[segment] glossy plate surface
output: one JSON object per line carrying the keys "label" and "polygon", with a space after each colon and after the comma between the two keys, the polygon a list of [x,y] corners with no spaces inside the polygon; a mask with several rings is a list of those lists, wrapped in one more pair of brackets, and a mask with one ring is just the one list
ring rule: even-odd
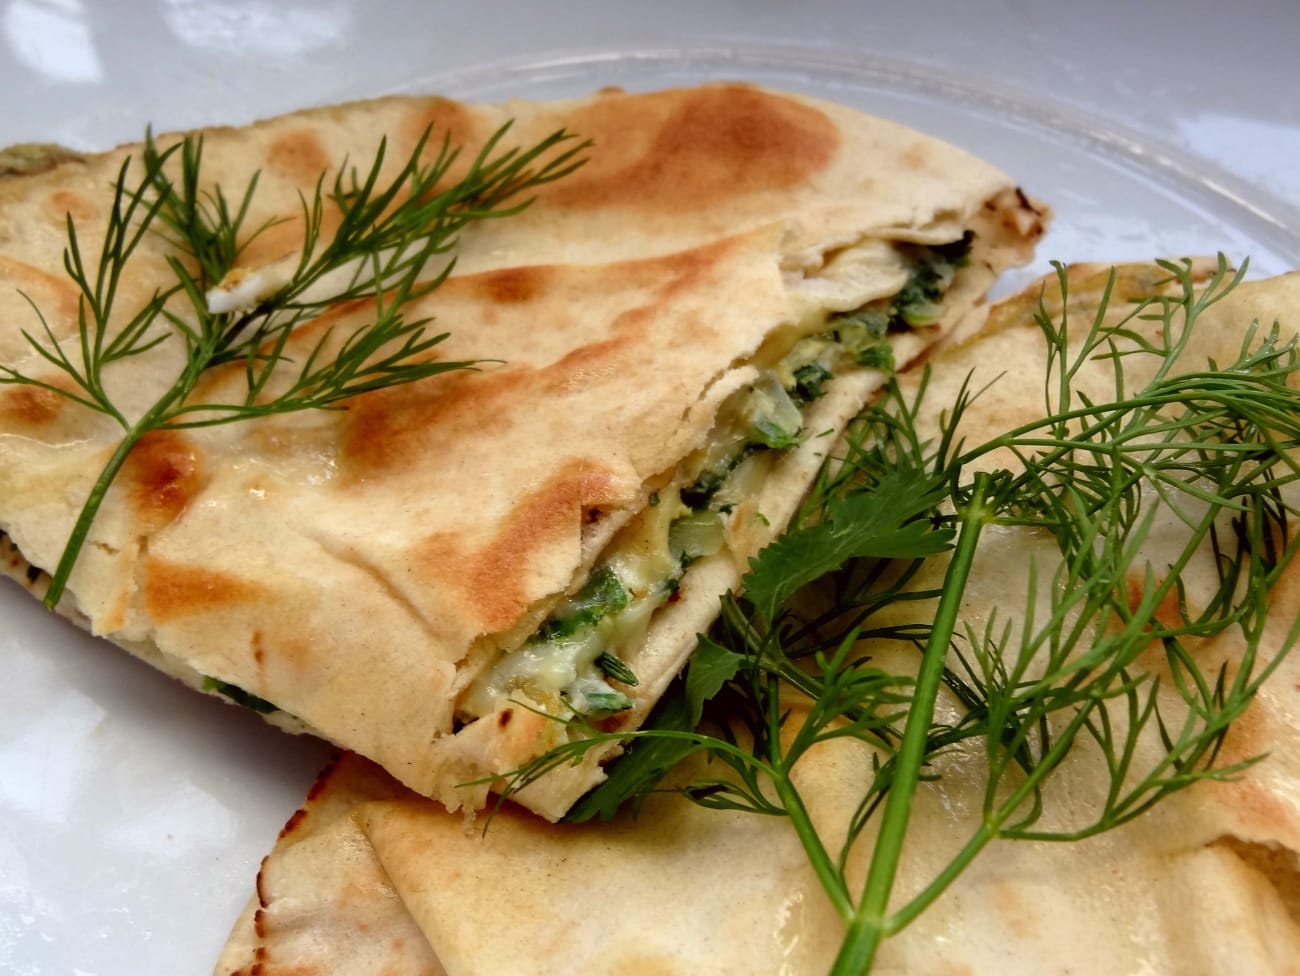
{"label": "glossy plate surface", "polygon": [[[1056,222],[1034,267],[1007,280],[1006,289],[1060,260],[1121,260],[1225,251],[1265,275],[1300,265],[1300,120],[1292,98],[1279,98],[1279,37],[1300,37],[1300,7],[1280,2],[1243,10],[1247,22],[1196,19],[1195,4],[1147,4],[1188,24],[1178,43],[1150,43],[1162,21],[1134,21],[1119,32],[1091,18],[1034,23],[1015,3],[993,4],[978,18],[957,3],[908,4],[872,23],[851,3],[658,5],[553,4],[546,15],[524,3],[426,5],[400,2],[265,2],[14,0],[0,6],[0,143],[53,140],[89,149],[139,137],[147,121],[161,128],[240,121],[305,105],[393,91],[430,91],[479,100],[580,95],[609,84],[639,89],[725,78],[744,79],[830,98],[907,123],[990,159],[1055,208]],[[0,596],[0,972],[15,974],[199,974],[209,972],[233,919],[249,895],[256,867],[328,751],[321,743],[284,736],[242,711],[192,694],[116,649],[73,630],[6,583]],[[1257,51],[1212,85],[1186,62],[1210,57],[1220,42]],[[1125,12],[1128,4],[1102,4],[1096,18],[1153,17]]]}

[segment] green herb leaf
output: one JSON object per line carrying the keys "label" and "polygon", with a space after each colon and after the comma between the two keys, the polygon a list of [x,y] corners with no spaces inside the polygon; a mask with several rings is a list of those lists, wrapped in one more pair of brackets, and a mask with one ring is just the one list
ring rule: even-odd
{"label": "green herb leaf", "polygon": [[[581,823],[593,820],[610,821],[629,802],[636,802],[656,786],[667,773],[698,748],[688,734],[693,726],[684,697],[679,689],[662,698],[644,727],[660,733],[683,732],[682,738],[656,734],[634,740],[627,746],[625,754],[609,768],[607,779],[576,802],[565,815],[565,822]],[[619,735],[578,740],[573,755],[580,756],[583,744],[620,739]],[[546,770],[542,767],[527,771],[511,784],[517,788]]]}
{"label": "green herb leaf", "polygon": [[832,378],[831,371],[818,361],[812,361],[799,366],[794,372],[795,385],[790,395],[799,403],[807,403],[819,398],[823,395],[825,383]]}
{"label": "green herb leaf", "polygon": [[888,373],[893,373],[897,367],[892,346],[886,342],[880,341],[857,352],[855,360],[858,365],[879,370]]}
{"label": "green herb leaf", "polygon": [[887,473],[871,490],[834,499],[827,505],[823,520],[792,529],[752,558],[744,590],[764,620],[775,621],[779,610],[798,590],[856,557],[893,558],[920,558],[941,552],[949,547],[953,533],[949,528],[935,528],[925,517],[944,497],[936,479],[919,471],[901,469]]}
{"label": "green herb leaf", "polygon": [[688,663],[683,690],[690,728],[698,726],[701,720],[704,708],[740,670],[744,662],[744,657],[705,636],[700,639]]}
{"label": "green herb leaf", "polygon": [[575,709],[579,714],[588,715],[597,715],[610,714],[625,710],[631,707],[633,703],[629,697],[619,692],[611,690],[609,691],[585,691],[581,696],[581,701],[575,704]]}
{"label": "green herb leaf", "polygon": [[[677,680],[660,701],[643,726],[643,736],[632,741],[623,757],[610,768],[608,778],[576,803],[564,817],[567,822],[611,819],[626,802],[639,800],[654,790],[666,774],[689,755],[708,746],[688,733],[699,725],[706,703],[720,692],[736,675],[743,663],[741,656],[703,637],[687,666],[685,675]],[[685,733],[680,738],[655,733]]]}

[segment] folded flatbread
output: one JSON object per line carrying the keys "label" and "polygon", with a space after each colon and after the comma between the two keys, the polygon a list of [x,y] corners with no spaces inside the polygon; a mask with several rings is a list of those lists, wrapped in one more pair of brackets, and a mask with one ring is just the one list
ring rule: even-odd
{"label": "folded flatbread", "polygon": [[[779,818],[703,809],[676,795],[650,796],[638,816],[605,824],[553,825],[511,808],[473,829],[351,755],[328,768],[263,865],[254,899],[236,927],[216,972],[222,975],[419,973],[461,976],[482,973],[820,974],[827,971],[843,936],[843,926],[810,868],[789,824]],[[1293,654],[1273,673],[1225,742],[1221,763],[1267,753],[1267,759],[1230,782],[1202,782],[1110,833],[1077,843],[998,842],[988,848],[927,913],[883,945],[874,973],[938,974],[1295,973],[1300,951],[1300,732],[1300,659]],[[983,389],[960,428],[975,442],[1042,414],[1043,338],[1031,322],[1041,291],[1036,287],[993,308],[984,334],[937,357],[919,425],[930,432],[966,377]],[[984,785],[979,747],[939,757],[917,796],[898,888],[912,891],[931,878],[980,823]],[[1300,274],[1241,286],[1202,317],[1181,363],[1233,362],[1249,323],[1281,319],[1293,335],[1300,298]],[[800,789],[822,836],[832,836],[854,813],[861,783],[871,778],[870,754],[859,742],[830,740],[801,761]],[[963,619],[981,621],[1024,583],[1029,553],[1048,554],[1031,533],[1005,528],[981,538],[981,576],[973,580]],[[1104,791],[1108,779],[1083,756],[1071,761],[1067,791],[1049,790],[1042,827],[1067,825]],[[1280,651],[1300,611],[1300,568],[1293,562],[1277,585],[1262,656]],[[1089,320],[1108,279],[1104,268],[1071,268],[1070,300],[1081,320]],[[1109,307],[1122,312],[1128,298],[1152,293],[1165,273],[1152,266],[1122,268]],[[1225,634],[1197,650],[1232,667],[1242,653],[1236,635]],[[1113,383],[1108,360],[1099,356],[1075,377],[1080,389]],[[1048,309],[1060,304],[1053,279],[1044,284]],[[860,879],[870,836],[856,847]],[[1140,767],[1154,743],[1144,742],[1133,758]]]}
{"label": "folded flatbread", "polygon": [[[1042,212],[993,167],[913,131],[835,105],[733,84],[637,95],[610,92],[575,102],[465,105],[438,98],[399,98],[326,108],[205,134],[204,171],[232,195],[262,171],[246,226],[267,228],[242,255],[241,280],[267,289],[292,269],[301,237],[300,194],[311,194],[322,172],[369,158],[386,135],[391,159],[403,158],[430,124],[473,153],[509,118],[508,138],[525,146],[562,127],[595,141],[589,164],[547,188],[523,215],[470,228],[458,245],[456,276],[407,311],[452,334],[438,352],[449,360],[487,360],[479,368],[355,398],[344,411],[264,418],[231,426],[153,433],[139,445],[106,500],[71,578],[63,609],[78,622],[193,686],[251,705],[283,728],[312,732],[372,759],[414,790],[453,807],[481,808],[492,780],[574,734],[550,716],[580,716],[616,729],[636,726],[675,674],[751,555],[785,525],[827,445],[881,381],[883,360],[910,364],[1010,266],[1025,262],[1043,227]],[[111,182],[130,146],[100,156],[52,159],[49,170],[0,180],[0,361],[39,374],[42,366],[20,336],[40,307],[56,336],[76,335],[76,294],[60,275],[66,214],[77,220],[84,253],[96,253]],[[0,388],[0,528],[20,556],[9,572],[33,586],[57,560],[80,506],[118,436],[109,424],[55,395]],[[175,375],[176,342],[123,364],[110,380],[127,412],[160,393],[158,374]],[[594,750],[583,765],[556,771],[517,798],[554,819],[603,774]],[[166,277],[170,243],[154,235],[143,240],[118,302],[134,308]],[[336,343],[368,321],[365,303],[349,303],[301,327],[287,352],[303,356],[325,328]],[[203,392],[243,381],[215,375]]]}

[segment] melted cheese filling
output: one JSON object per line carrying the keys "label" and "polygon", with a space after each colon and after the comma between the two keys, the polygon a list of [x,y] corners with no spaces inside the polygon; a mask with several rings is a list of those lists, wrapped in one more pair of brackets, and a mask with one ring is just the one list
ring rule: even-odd
{"label": "melted cheese filling", "polygon": [[681,556],[675,557],[670,543],[673,522],[690,511],[680,500],[680,487],[675,485],[658,493],[658,503],[646,507],[612,542],[603,561],[592,574],[601,589],[618,594],[605,613],[599,604],[592,606],[592,584],[561,602],[541,630],[518,650],[504,656],[492,670],[480,676],[470,688],[461,708],[472,717],[488,714],[501,706],[518,690],[548,709],[566,705],[573,713],[592,714],[615,712],[630,706],[632,700],[614,686],[597,662],[605,653],[619,657],[619,652],[642,643],[653,613],[671,597],[681,572]]}
{"label": "melted cheese filling", "polygon": [[[756,382],[734,393],[724,404],[707,444],[684,462],[672,484],[656,493],[651,503],[614,538],[592,576],[599,582],[561,601],[539,633],[474,681],[462,702],[462,713],[474,718],[492,713],[519,691],[542,707],[587,715],[607,714],[629,708],[633,702],[623,690],[632,682],[620,681],[599,663],[606,654],[618,658],[642,643],[654,612],[674,595],[677,582],[691,560],[716,553],[723,545],[723,521],[736,500],[752,492],[752,473],[761,469],[750,462],[756,449],[783,449],[797,443],[803,420],[803,409],[786,388],[781,376],[791,377],[803,364],[843,353],[840,345],[818,337],[800,341],[774,368],[762,370]],[[605,590],[605,605],[596,602]]]}

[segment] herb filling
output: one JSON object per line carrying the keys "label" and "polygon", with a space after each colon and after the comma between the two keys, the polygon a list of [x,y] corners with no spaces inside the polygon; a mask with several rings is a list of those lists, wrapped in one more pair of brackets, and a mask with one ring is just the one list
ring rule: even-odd
{"label": "herb filling", "polygon": [[260,714],[269,714],[279,711],[278,706],[245,690],[239,686],[226,682],[214,677],[205,675],[202,682],[202,690],[210,692],[216,692],[238,704]]}

